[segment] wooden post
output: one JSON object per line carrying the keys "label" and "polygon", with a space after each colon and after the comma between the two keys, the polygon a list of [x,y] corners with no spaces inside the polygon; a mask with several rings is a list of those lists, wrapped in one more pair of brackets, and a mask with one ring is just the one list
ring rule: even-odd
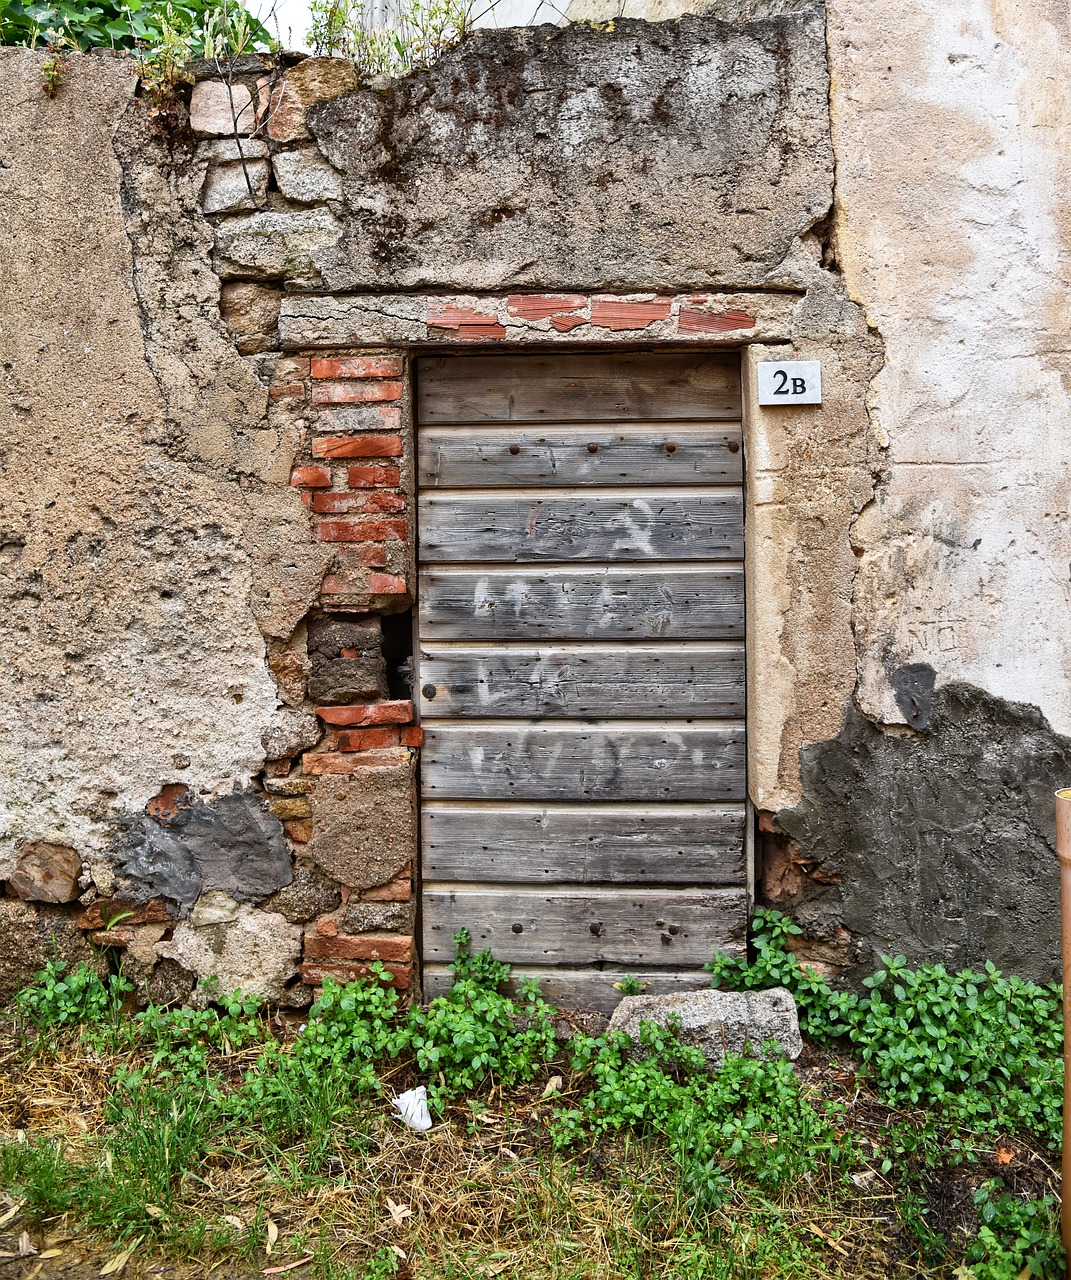
{"label": "wooden post", "polygon": [[1061,1187],[1061,1236],[1067,1256],[1067,1277],[1071,1280],[1071,1040],[1071,788],[1056,792],[1056,840],[1061,878],[1062,963],[1064,1028],[1064,1096]]}

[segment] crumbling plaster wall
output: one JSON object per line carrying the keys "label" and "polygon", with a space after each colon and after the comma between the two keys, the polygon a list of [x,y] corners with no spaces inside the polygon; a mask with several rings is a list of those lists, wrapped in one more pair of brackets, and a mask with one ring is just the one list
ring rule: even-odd
{"label": "crumbling plaster wall", "polygon": [[[181,782],[207,798],[247,784],[265,759],[262,736],[276,720],[277,691],[265,661],[265,636],[287,635],[308,606],[282,578],[309,541],[302,503],[286,486],[294,440],[264,424],[268,390],[236,352],[218,317],[218,288],[209,266],[210,238],[196,211],[199,175],[167,162],[167,144],[150,136],[143,117],[130,122],[136,83],[128,61],[103,57],[71,58],[65,91],[51,101],[41,92],[41,54],[4,48],[0,53],[0,358],[2,362],[2,658],[0,672],[7,728],[0,741],[0,874],[9,873],[19,842],[32,839],[75,845],[92,860],[110,840],[109,815],[140,811],[164,783]],[[116,147],[127,148],[133,169],[124,178]],[[135,279],[132,236],[143,257]]]}

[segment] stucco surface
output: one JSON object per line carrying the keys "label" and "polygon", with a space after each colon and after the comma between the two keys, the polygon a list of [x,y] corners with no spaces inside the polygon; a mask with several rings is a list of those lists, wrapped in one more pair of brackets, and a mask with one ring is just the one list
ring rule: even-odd
{"label": "stucco surface", "polygon": [[268,394],[220,326],[208,230],[195,212],[199,175],[185,162],[181,145],[152,137],[145,112],[133,103],[132,63],[107,57],[71,58],[67,85],[52,101],[41,92],[41,53],[3,48],[0,52],[0,592],[0,692],[6,728],[0,739],[0,876],[24,840],[72,843],[86,859],[111,843],[113,816],[139,812],[164,783],[179,781],[206,795],[229,792],[259,770],[277,702],[261,629],[285,631],[307,606],[298,552],[308,525],[297,497],[284,488],[292,442],[261,426]]}
{"label": "stucco surface", "polygon": [[1038,707],[1060,734],[1071,731],[1071,653],[1067,441],[1071,435],[1071,358],[1066,337],[1071,325],[1071,166],[1071,38],[1067,8],[1044,0],[972,0],[951,6],[925,0],[889,7],[828,0],[832,119],[837,158],[836,245],[848,290],[885,341],[886,365],[870,392],[874,429],[887,446],[884,484],[858,532],[863,559],[855,599],[860,660],[859,706],[880,722],[907,723],[888,675],[907,664],[929,664],[938,685],[963,680],[1001,698]]}

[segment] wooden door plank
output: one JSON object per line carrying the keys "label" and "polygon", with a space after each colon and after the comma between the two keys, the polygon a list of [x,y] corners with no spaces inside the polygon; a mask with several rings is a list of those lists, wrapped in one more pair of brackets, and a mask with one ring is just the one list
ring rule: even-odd
{"label": "wooden door plank", "polygon": [[631,423],[609,426],[586,424],[574,427],[515,426],[422,428],[419,437],[420,484],[425,487],[505,487],[549,485],[703,485],[742,482],[741,431],[735,422],[718,428],[677,423]]}
{"label": "wooden door plank", "polygon": [[742,569],[660,565],[629,567],[542,568],[424,569],[419,576],[420,635],[426,640],[458,639],[547,640],[633,638],[699,639],[717,636],[740,640],[744,634],[744,590]]}
{"label": "wooden door plank", "polygon": [[631,716],[647,718],[684,717],[736,717],[744,714],[744,651],[742,645],[693,644],[650,646],[631,645],[540,648],[526,646],[423,648],[420,655],[418,694],[422,716],[596,717]]}
{"label": "wooden door plank", "polygon": [[694,886],[741,885],[745,883],[744,805],[640,806],[606,804],[601,806],[438,803],[429,800],[423,807],[421,833],[422,863],[424,881],[492,881],[508,883],[679,884]]}
{"label": "wooden door plank", "polygon": [[428,963],[448,963],[454,956],[453,935],[463,928],[470,932],[473,950],[489,947],[495,958],[509,963],[577,966],[598,961],[663,968],[706,964],[717,950],[741,941],[746,927],[746,897],[742,889],[704,891],[663,890],[559,890],[459,888],[450,890],[426,889],[423,899],[424,957]]}
{"label": "wooden door plank", "polygon": [[417,363],[417,416],[422,424],[535,421],[588,421],[630,418],[657,419],[739,420],[741,412],[740,369],[738,354],[589,353],[568,355],[550,353],[537,355],[424,358]]}
{"label": "wooden door plank", "polygon": [[[590,1010],[611,1014],[624,995],[615,985],[629,975],[642,983],[644,995],[668,994],[709,989],[711,977],[701,969],[679,971],[646,969],[631,974],[627,969],[585,969],[545,968],[525,965],[513,970],[503,990],[516,996],[521,982],[530,978],[538,981],[543,999],[560,1010]],[[423,991],[425,1000],[431,1000],[448,992],[453,984],[453,973],[447,965],[426,965],[423,974]],[[734,942],[718,949],[734,956],[744,953],[742,944]]]}
{"label": "wooden door plank", "polygon": [[742,801],[745,797],[744,727],[707,722],[675,722],[655,729],[643,721],[611,722],[596,725],[562,721],[531,724],[523,721],[425,722],[421,768],[424,796],[461,799],[528,799],[574,801]]}
{"label": "wooden door plank", "polygon": [[428,492],[420,498],[420,558],[424,563],[461,562],[527,563],[542,561],[700,561],[738,559],[743,555],[743,506],[740,488],[704,490],[638,490],[618,492],[604,490]]}

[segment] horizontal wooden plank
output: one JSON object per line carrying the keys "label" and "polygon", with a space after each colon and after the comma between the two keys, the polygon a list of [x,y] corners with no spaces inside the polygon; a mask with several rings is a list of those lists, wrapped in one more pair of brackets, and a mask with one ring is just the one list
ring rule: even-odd
{"label": "horizontal wooden plank", "polygon": [[739,420],[741,411],[740,362],[738,354],[591,353],[568,355],[551,353],[519,356],[471,356],[421,359],[417,364],[417,420],[427,424],[535,421],[586,421],[643,418],[660,419]]}
{"label": "horizontal wooden plank", "polygon": [[591,801],[742,801],[745,797],[744,727],[719,725],[715,722],[675,723],[654,728],[638,720],[594,725],[575,722],[526,723],[493,721],[425,723],[421,767],[423,796],[429,798]]}
{"label": "horizontal wooden plank", "polygon": [[430,487],[502,487],[536,485],[607,485],[628,484],[669,485],[740,483],[742,476],[741,432],[738,423],[719,428],[681,424],[631,422],[626,425],[561,427],[464,427],[422,428],[419,437],[420,485]]}
{"label": "horizontal wooden plank", "polygon": [[[555,969],[527,965],[514,969],[504,989],[515,996],[521,982],[529,978],[538,981],[543,999],[562,1011],[577,1010],[612,1013],[624,995],[616,985],[629,975],[642,983],[644,995],[669,994],[710,988],[710,975],[701,969],[660,971],[647,968],[631,975],[625,969]],[[423,991],[426,1002],[447,993],[453,984],[453,974],[447,965],[427,965],[423,972]],[[741,943],[734,942],[719,949],[731,955],[740,955],[744,949]]]}
{"label": "horizontal wooden plank", "polygon": [[541,717],[546,716],[731,717],[744,715],[744,646],[694,643],[654,646],[622,645],[613,646],[575,645],[565,648],[541,648],[525,646],[421,648],[417,689],[423,716],[500,716]]}
{"label": "horizontal wooden plank", "polygon": [[419,576],[420,633],[424,639],[561,640],[595,638],[669,639],[744,638],[744,583],[742,569],[690,566],[552,568],[424,569]]}
{"label": "horizontal wooden plank", "polygon": [[704,964],[721,948],[743,941],[746,928],[746,894],[741,888],[706,891],[666,890],[589,890],[576,892],[509,888],[497,889],[428,889],[423,896],[423,952],[426,963],[449,962],[454,956],[453,935],[463,928],[469,930],[474,950],[490,947],[494,958],[512,963],[579,966],[600,961],[657,968]]}
{"label": "horizontal wooden plank", "polygon": [[437,804],[428,800],[421,812],[422,869],[425,881],[489,881],[535,883],[687,884],[694,887],[745,884],[744,806],[512,805]]}
{"label": "horizontal wooden plank", "polygon": [[425,492],[419,502],[419,557],[425,563],[576,561],[701,561],[739,559],[743,553],[743,494],[738,487],[705,490],[638,490],[621,492],[593,490]]}

